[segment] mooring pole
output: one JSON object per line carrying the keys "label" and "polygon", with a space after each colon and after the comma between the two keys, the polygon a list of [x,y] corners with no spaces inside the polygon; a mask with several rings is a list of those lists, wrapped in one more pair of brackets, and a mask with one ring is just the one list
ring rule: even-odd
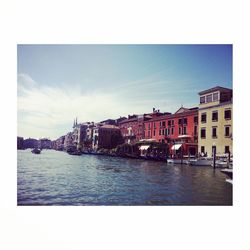
{"label": "mooring pole", "polygon": [[215,170],[216,162],[216,155],[215,150],[216,150],[214,146],[213,148],[213,167]]}
{"label": "mooring pole", "polygon": [[181,164],[183,164],[183,150],[181,145]]}
{"label": "mooring pole", "polygon": [[230,165],[230,155],[231,155],[229,150],[228,155],[227,165],[228,169]]}

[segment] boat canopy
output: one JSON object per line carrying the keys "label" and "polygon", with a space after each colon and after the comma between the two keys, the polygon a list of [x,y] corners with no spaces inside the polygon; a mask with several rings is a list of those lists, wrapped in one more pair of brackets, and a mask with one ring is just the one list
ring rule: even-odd
{"label": "boat canopy", "polygon": [[182,145],[183,144],[176,144],[172,146],[171,149],[174,150],[178,150]]}
{"label": "boat canopy", "polygon": [[140,146],[140,150],[146,150],[151,146],[149,145],[142,145],[144,146]]}

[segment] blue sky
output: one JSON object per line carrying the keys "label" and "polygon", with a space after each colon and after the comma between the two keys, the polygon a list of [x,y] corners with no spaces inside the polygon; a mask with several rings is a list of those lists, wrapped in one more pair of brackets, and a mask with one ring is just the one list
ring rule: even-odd
{"label": "blue sky", "polygon": [[226,45],[18,45],[17,49],[18,97],[18,135],[26,137],[48,137],[54,139],[70,131],[74,117],[78,116],[78,121],[93,121],[97,122],[109,118],[115,118],[132,114],[150,113],[153,107],[165,112],[175,112],[180,106],[189,107],[197,106],[199,102],[198,92],[205,89],[219,85],[225,87],[232,88],[232,45]]}

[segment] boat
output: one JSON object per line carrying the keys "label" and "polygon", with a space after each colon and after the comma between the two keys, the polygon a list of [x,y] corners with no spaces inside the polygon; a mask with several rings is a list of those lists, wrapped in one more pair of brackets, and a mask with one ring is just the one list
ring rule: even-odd
{"label": "boat", "polygon": [[[218,160],[216,160],[215,165],[215,167],[220,168],[232,168],[233,163],[231,162],[233,161],[228,162],[228,160],[222,159]],[[213,163],[210,165],[213,166]]]}
{"label": "boat", "polygon": [[206,157],[203,157],[195,159],[190,159],[189,162],[190,165],[195,166],[211,166],[211,165],[213,161],[213,159],[211,158]]}
{"label": "boat", "polygon": [[184,159],[180,160],[182,159],[178,159],[172,158],[174,159],[167,159],[167,163],[170,164],[187,164],[190,162],[186,159]]}
{"label": "boat", "polygon": [[233,169],[231,168],[232,169],[228,168],[224,168],[224,169],[219,170],[226,175],[226,176],[230,178],[226,178],[226,182],[231,183],[229,184],[233,184]]}
{"label": "boat", "polygon": [[228,176],[231,180],[233,177],[233,169],[225,168],[220,170],[220,171],[226,175],[227,175],[227,178]]}
{"label": "boat", "polygon": [[69,153],[67,154],[74,155],[81,155],[83,154],[79,151],[70,151],[66,153]]}
{"label": "boat", "polygon": [[35,154],[40,154],[41,152],[41,150],[37,148],[34,148],[31,152]]}

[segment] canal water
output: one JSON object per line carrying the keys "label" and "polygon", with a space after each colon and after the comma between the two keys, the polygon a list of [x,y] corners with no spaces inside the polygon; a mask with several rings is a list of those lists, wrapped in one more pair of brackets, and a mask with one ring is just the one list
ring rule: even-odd
{"label": "canal water", "polygon": [[127,159],[115,157],[88,155],[75,156],[62,152],[51,150],[43,150],[40,155],[32,154],[30,149],[17,151],[17,204],[20,205],[232,205],[232,185],[225,181],[225,175],[220,172],[219,169],[214,170],[212,167],[195,167],[183,165],[168,165],[164,162],[158,162],[135,159]]}

